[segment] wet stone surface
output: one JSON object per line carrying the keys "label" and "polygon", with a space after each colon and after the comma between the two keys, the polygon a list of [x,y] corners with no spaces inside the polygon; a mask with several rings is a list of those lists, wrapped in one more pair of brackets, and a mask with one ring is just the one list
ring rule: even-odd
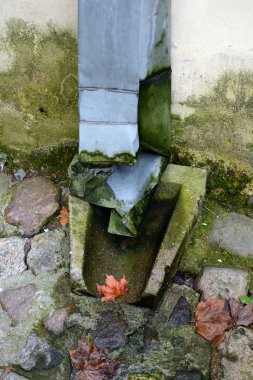
{"label": "wet stone surface", "polygon": [[39,232],[42,227],[48,220],[57,211],[59,206],[57,201],[58,191],[54,185],[48,180],[42,177],[36,177],[25,180],[19,184],[12,199],[12,201],[5,210],[5,217],[8,223],[18,226],[22,235],[31,236]]}
{"label": "wet stone surface", "polygon": [[127,324],[125,320],[118,314],[111,311],[107,311],[102,313],[97,323],[96,329],[92,331],[92,336],[95,346],[100,349],[105,349],[114,350],[127,344],[127,338],[126,334],[127,330]]}
{"label": "wet stone surface", "polygon": [[191,320],[191,306],[189,302],[183,297],[181,297],[178,302],[173,311],[170,317],[168,322],[168,326],[173,327],[177,327],[187,325]]}

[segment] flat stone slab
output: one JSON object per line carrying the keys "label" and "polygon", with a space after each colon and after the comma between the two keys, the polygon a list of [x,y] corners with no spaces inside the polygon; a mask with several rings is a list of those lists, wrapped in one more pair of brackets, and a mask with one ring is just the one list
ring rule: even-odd
{"label": "flat stone slab", "polygon": [[30,310],[32,306],[33,297],[37,289],[35,284],[29,284],[22,287],[15,289],[7,290],[0,292],[0,303],[3,308],[14,321],[19,322],[26,320],[28,316]]}
{"label": "flat stone slab", "polygon": [[48,180],[42,177],[36,177],[25,180],[19,184],[13,196],[12,201],[5,210],[5,219],[11,224],[18,226],[22,235],[31,236],[39,232],[43,225],[47,222],[50,217],[52,217],[57,210],[59,206],[57,201],[58,191],[54,185]]}
{"label": "flat stone slab", "polygon": [[31,239],[31,248],[27,256],[27,264],[29,268],[36,274],[37,274],[43,271],[51,271],[56,270],[60,267],[64,266],[68,262],[69,248],[69,240],[66,236],[64,231],[59,229],[54,230],[43,233],[36,236]]}
{"label": "flat stone slab", "polygon": [[221,355],[221,370],[223,374],[222,380],[252,380],[253,368],[253,352],[252,347],[253,337],[253,333],[252,329],[246,328],[238,328],[240,329],[233,330],[226,333],[225,341],[219,346],[219,351]]}
{"label": "flat stone slab", "polygon": [[209,298],[213,298],[222,297],[227,299],[234,298],[238,300],[241,295],[247,294],[249,289],[250,283],[250,274],[242,270],[229,268],[210,267],[206,267],[198,283],[198,289],[202,291],[205,299]]}
{"label": "flat stone slab", "polygon": [[8,238],[0,238],[0,279],[10,276],[14,276],[26,270],[27,268],[25,261],[26,251],[26,246],[28,242],[28,239],[17,237],[10,237]]}
{"label": "flat stone slab", "polygon": [[213,226],[211,237],[211,241],[213,245],[217,245],[233,254],[245,257],[253,257],[253,219],[246,216],[233,213],[227,214],[220,214]]}

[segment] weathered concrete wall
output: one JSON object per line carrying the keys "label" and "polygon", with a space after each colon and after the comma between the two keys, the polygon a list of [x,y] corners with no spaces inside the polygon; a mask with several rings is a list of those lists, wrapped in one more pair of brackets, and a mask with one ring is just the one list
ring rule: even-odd
{"label": "weathered concrete wall", "polygon": [[[172,66],[172,105],[174,133],[174,141],[177,148],[177,157],[182,161],[209,165],[210,161],[218,163],[225,168],[232,168],[231,175],[228,179],[232,181],[234,170],[243,172],[252,175],[253,155],[253,28],[252,20],[253,6],[252,0],[190,0],[172,0],[172,42],[171,46]],[[230,192],[235,191],[232,182]],[[220,183],[221,189],[224,184]]]}
{"label": "weathered concrete wall", "polygon": [[20,152],[37,152],[44,147],[66,144],[66,140],[74,142],[78,137],[77,78],[77,2],[72,0],[48,0],[41,2],[30,0],[1,0],[0,7],[0,140],[0,149]]}

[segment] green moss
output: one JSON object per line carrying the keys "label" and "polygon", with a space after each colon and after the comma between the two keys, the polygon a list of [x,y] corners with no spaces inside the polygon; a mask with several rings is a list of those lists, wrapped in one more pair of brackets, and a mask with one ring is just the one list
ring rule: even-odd
{"label": "green moss", "polygon": [[238,360],[238,355],[236,353],[232,352],[231,353],[227,353],[225,356],[226,359],[232,362],[237,362]]}
{"label": "green moss", "polygon": [[37,26],[19,19],[9,19],[6,24],[6,34],[1,36],[0,44],[3,49],[13,51],[14,57],[12,67],[7,71],[0,73],[0,149],[11,153],[18,152],[19,156],[25,156],[32,153],[36,149],[43,146],[55,146],[63,139],[77,139],[78,135],[77,79],[77,41],[70,31],[59,29],[50,24],[46,30],[41,30]]}
{"label": "green moss", "polygon": [[[210,241],[210,234],[213,223],[221,212],[227,212],[227,208],[211,200],[207,200],[203,206],[203,214],[196,227],[194,232],[184,248],[179,266],[179,270],[186,272],[194,276],[199,275],[205,266],[209,266],[228,267],[246,270],[253,276],[253,259],[240,257],[241,256],[234,255],[218,247],[212,247]],[[247,208],[241,208],[238,204],[238,207],[232,210],[238,213],[247,214]]]}
{"label": "green moss", "polygon": [[[194,111],[191,115],[182,120],[178,115],[173,115],[172,122],[173,148],[174,162],[190,165],[206,166],[209,167],[209,174],[208,189],[216,198],[220,196],[220,200],[228,202],[232,201],[233,196],[239,195],[249,181],[253,174],[253,157],[251,148],[252,140],[253,116],[252,118],[253,92],[253,71],[242,71],[240,72],[227,72],[221,76],[207,94],[198,98],[189,97],[184,104],[189,107]],[[234,197],[236,202],[239,200]]]}
{"label": "green moss", "polygon": [[136,159],[129,153],[125,152],[119,153],[109,157],[102,152],[98,150],[94,152],[84,150],[80,152],[80,161],[84,163],[92,163],[103,164],[110,163],[114,162],[119,163],[133,164],[136,163]]}
{"label": "green moss", "polygon": [[166,155],[170,154],[170,147],[171,141],[170,128],[170,70],[167,70],[160,73],[156,73],[153,77],[146,80],[141,83],[140,88],[138,108],[138,117],[139,133],[141,146],[156,152]]}

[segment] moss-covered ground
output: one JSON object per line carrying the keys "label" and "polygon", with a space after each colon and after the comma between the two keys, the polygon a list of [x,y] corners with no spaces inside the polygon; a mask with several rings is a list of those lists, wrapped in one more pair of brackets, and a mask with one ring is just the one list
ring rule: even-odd
{"label": "moss-covered ground", "polygon": [[212,247],[210,240],[210,235],[213,223],[219,214],[223,212],[234,212],[252,217],[253,217],[253,210],[252,206],[240,205],[234,206],[218,203],[219,202],[207,198],[203,204],[202,213],[199,218],[196,226],[183,251],[179,266],[179,270],[186,272],[195,277],[199,275],[205,266],[231,267],[245,270],[249,272],[253,279],[253,259],[236,256],[218,247]]}

